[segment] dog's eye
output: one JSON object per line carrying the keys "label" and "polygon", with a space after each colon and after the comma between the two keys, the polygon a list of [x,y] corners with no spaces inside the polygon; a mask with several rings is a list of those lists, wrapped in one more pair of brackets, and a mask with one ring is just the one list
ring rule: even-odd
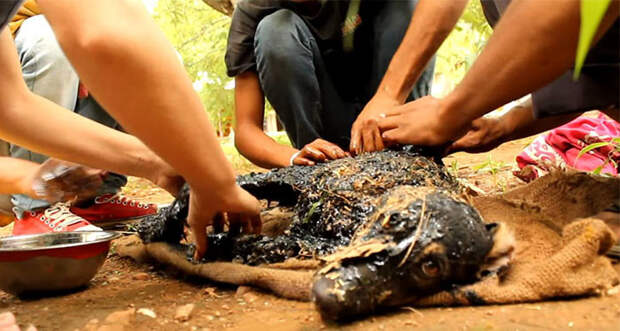
{"label": "dog's eye", "polygon": [[421,266],[423,272],[426,276],[431,277],[436,277],[438,276],[440,272],[440,268],[438,263],[437,263],[433,260],[428,260],[424,262],[423,262]]}

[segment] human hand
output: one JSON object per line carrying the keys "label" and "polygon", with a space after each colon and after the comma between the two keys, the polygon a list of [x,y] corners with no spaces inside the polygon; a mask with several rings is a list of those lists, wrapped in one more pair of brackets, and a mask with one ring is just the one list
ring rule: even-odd
{"label": "human hand", "polygon": [[188,217],[188,223],[192,232],[196,246],[194,257],[195,260],[199,260],[204,255],[208,248],[207,246],[206,229],[209,225],[213,225],[214,229],[223,229],[223,224],[227,219],[229,223],[229,231],[234,232],[241,228],[247,233],[251,233],[260,234],[262,229],[262,222],[260,218],[260,204],[254,197],[237,185],[233,185],[229,190],[208,190],[203,192],[196,190],[192,190],[190,194],[190,201]]}
{"label": "human hand", "polygon": [[378,125],[382,133],[382,138],[386,144],[407,144],[429,146],[437,146],[445,144],[462,134],[468,127],[467,122],[463,123],[463,119],[456,114],[444,113],[442,106],[442,100],[431,96],[426,96],[411,102],[407,103],[401,106],[395,107],[385,112],[385,117],[378,120]]}
{"label": "human hand", "polygon": [[185,179],[173,168],[164,161],[158,158],[156,164],[155,169],[149,179],[156,185],[162,188],[174,196],[178,196],[177,195],[185,183]]}
{"label": "human hand", "polygon": [[503,138],[505,134],[501,122],[498,118],[494,118],[480,117],[472,122],[470,130],[463,136],[451,144],[446,151],[446,155],[460,151],[464,151],[470,153],[479,153],[486,152],[495,148],[504,142]]}
{"label": "human hand", "polygon": [[80,199],[80,200],[94,197],[103,183],[102,177],[105,175],[105,171],[91,168],[68,162],[50,158],[40,165],[32,175],[24,178],[24,191],[28,193],[31,197],[45,200],[51,203]]}
{"label": "human hand", "polygon": [[378,124],[379,119],[383,117],[386,111],[400,105],[398,101],[392,98],[380,95],[375,95],[366,105],[353,124],[351,131],[351,140],[349,150],[353,155],[358,155],[364,152],[371,152],[381,150],[385,148]]}
{"label": "human hand", "polygon": [[305,165],[310,166],[314,165],[318,162],[324,162],[329,160],[333,160],[345,157],[349,155],[337,145],[322,139],[317,139],[306,145],[291,157],[291,165]]}

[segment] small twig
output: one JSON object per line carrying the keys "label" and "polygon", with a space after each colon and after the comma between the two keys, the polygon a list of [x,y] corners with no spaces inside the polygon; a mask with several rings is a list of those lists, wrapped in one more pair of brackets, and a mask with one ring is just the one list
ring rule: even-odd
{"label": "small twig", "polygon": [[388,214],[387,213],[381,223],[382,227],[386,227],[386,225],[388,225],[390,219],[390,215]]}
{"label": "small twig", "polygon": [[425,227],[425,220],[424,215],[425,217],[426,202],[426,198],[423,199],[421,210],[419,223],[413,238],[412,242],[409,247],[403,259],[399,264],[397,267],[399,268],[403,265],[410,255],[415,245],[415,244],[419,238],[420,237],[422,228]]}
{"label": "small twig", "polygon": [[423,318],[424,316],[424,314],[418,310],[417,310],[412,307],[402,307],[402,309],[408,310],[413,312],[417,314],[418,315]]}

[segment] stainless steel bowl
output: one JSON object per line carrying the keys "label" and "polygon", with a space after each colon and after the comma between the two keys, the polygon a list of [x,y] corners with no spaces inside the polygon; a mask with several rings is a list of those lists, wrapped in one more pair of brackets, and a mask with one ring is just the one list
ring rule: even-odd
{"label": "stainless steel bowl", "polygon": [[103,263],[109,250],[111,240],[117,238],[121,235],[114,232],[99,231],[101,232],[64,232],[16,236],[0,238],[0,289],[13,294],[35,293],[61,291],[78,288],[86,285],[92,279]]}

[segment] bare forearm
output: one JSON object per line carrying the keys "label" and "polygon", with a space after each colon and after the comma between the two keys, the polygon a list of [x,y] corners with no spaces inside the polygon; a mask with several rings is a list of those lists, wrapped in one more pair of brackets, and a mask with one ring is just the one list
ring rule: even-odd
{"label": "bare forearm", "polygon": [[[499,23],[486,48],[459,86],[445,99],[442,114],[453,119],[458,112],[458,121],[454,121],[457,128],[506,103],[516,99],[537,89],[552,81],[573,64],[578,40],[579,20],[579,1],[551,1],[522,0],[513,2]],[[599,35],[609,27],[617,16],[618,2],[615,1],[601,25]],[[536,17],[544,12],[544,17]]]}
{"label": "bare forearm", "polygon": [[235,140],[235,144],[240,153],[254,164],[267,169],[285,167],[290,165],[290,157],[298,151],[291,147],[280,144],[264,133],[260,128],[252,127],[238,127],[236,131]]}
{"label": "bare forearm", "polygon": [[426,65],[455,25],[469,0],[422,0],[417,5],[407,32],[392,60],[377,92],[397,100],[401,103],[405,101],[407,96],[420,76]]}
{"label": "bare forearm", "polygon": [[4,69],[3,78],[0,82],[0,113],[3,120],[0,124],[0,137],[13,143],[44,154],[97,168],[114,171],[130,175],[150,178],[159,159],[135,137],[116,131],[77,115],[29,91],[22,78],[17,54],[9,33],[6,29],[0,36],[0,65]]}
{"label": "bare forearm", "polygon": [[[43,0],[39,2],[51,23],[64,50],[82,79],[106,109],[112,113],[128,131],[136,135],[183,175],[194,188],[212,192],[213,187],[230,188],[234,186],[233,170],[222,151],[199,98],[193,89],[191,82],[171,47],[139,1],[108,0],[104,1],[92,0],[73,1],[67,0]],[[105,64],[105,70],[101,70],[101,64]],[[209,180],[205,180],[205,174],[209,174]]]}
{"label": "bare forearm", "polygon": [[297,151],[289,146],[281,145],[268,136],[264,133],[262,127],[264,119],[265,97],[260,85],[258,74],[253,71],[247,71],[235,77],[235,114],[236,118],[235,137],[235,144],[239,152],[253,163],[259,166],[267,169],[280,167],[285,167],[290,165],[290,158]]}
{"label": "bare forearm", "polygon": [[59,107],[51,102],[36,95],[30,93],[20,98],[14,94],[15,107],[2,109],[4,125],[0,129],[0,137],[18,145],[27,147],[43,154],[77,163],[130,175],[149,178],[153,172],[157,157],[136,138],[110,129],[92,121],[80,117]]}
{"label": "bare forearm", "polygon": [[27,187],[26,183],[28,178],[32,176],[37,170],[39,166],[35,163],[23,160],[6,157],[0,157],[0,194],[21,194],[32,195],[32,189]]}
{"label": "bare forearm", "polygon": [[509,112],[503,116],[499,120],[503,127],[505,134],[502,141],[509,141],[523,138],[544,132],[565,124],[578,117],[582,113],[576,113],[549,117],[541,119],[535,119],[533,113],[531,99],[528,99],[525,103],[514,108]]}

